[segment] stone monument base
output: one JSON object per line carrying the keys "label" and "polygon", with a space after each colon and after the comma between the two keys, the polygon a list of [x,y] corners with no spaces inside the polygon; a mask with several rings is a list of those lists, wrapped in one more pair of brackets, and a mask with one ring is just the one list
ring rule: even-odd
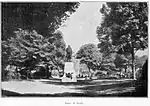
{"label": "stone monument base", "polygon": [[62,82],[77,82],[77,79],[75,78],[71,78],[73,79],[64,77],[62,78]]}
{"label": "stone monument base", "polygon": [[77,82],[76,73],[74,67],[74,63],[72,62],[67,62],[65,63],[64,76],[62,78],[62,82]]}

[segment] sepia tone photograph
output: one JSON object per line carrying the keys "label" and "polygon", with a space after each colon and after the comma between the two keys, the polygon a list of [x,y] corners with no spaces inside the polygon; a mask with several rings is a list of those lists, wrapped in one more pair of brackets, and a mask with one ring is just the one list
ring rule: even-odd
{"label": "sepia tone photograph", "polygon": [[148,2],[126,2],[86,1],[82,2],[1,2],[1,98],[14,97],[143,97],[148,98],[148,13]]}

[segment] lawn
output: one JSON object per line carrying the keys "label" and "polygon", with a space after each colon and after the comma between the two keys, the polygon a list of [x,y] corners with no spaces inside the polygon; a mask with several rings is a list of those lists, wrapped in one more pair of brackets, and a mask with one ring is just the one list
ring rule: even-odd
{"label": "lawn", "polygon": [[55,97],[66,97],[70,96],[77,97],[111,97],[109,96],[114,97],[118,96],[123,97],[121,96],[130,97],[134,97],[139,96],[137,97],[143,96],[141,92],[143,90],[142,86],[143,88],[144,83],[131,80],[100,80],[84,81],[80,81],[72,83],[73,82],[65,83],[58,81],[60,80],[55,81],[51,80],[47,80],[41,79],[42,80],[22,81],[14,81],[2,82],[2,95],[3,97],[10,96],[32,96]]}

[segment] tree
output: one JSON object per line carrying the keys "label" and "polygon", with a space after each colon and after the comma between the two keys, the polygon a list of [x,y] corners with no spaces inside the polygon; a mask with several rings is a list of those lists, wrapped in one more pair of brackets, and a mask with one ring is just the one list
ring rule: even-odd
{"label": "tree", "polygon": [[115,58],[114,63],[116,67],[117,68],[122,69],[123,67],[126,71],[126,67],[128,63],[128,59],[124,57],[126,56],[118,54],[115,56]]}
{"label": "tree", "polygon": [[68,47],[66,49],[66,61],[70,61],[72,57],[72,51],[73,53],[71,46],[69,44]]}
{"label": "tree", "polygon": [[2,3],[2,40],[7,39],[12,36],[13,36],[13,32],[19,28],[20,28],[24,30],[36,30],[37,32],[43,36],[51,36],[52,33],[55,32],[56,28],[57,30],[61,24],[75,11],[77,7],[78,9],[79,3],[75,2],[56,3],[52,2],[50,3]]}
{"label": "tree", "polygon": [[43,41],[43,37],[40,35],[35,32],[37,31],[34,31],[30,32],[26,30],[21,30],[21,29],[19,30],[14,32],[15,34],[15,36],[10,38],[7,42],[5,41],[2,42],[2,48],[5,49],[9,49],[9,52],[3,51],[6,52],[8,60],[6,61],[8,62],[7,65],[11,64],[12,65],[16,66],[21,70],[25,70],[30,72],[31,70],[35,68],[35,65],[39,63],[41,59],[40,56],[41,55],[36,53],[40,51],[42,46],[44,42]]}
{"label": "tree", "polygon": [[54,56],[54,62],[55,60],[54,64],[55,62],[55,68],[56,66],[58,70],[65,68],[64,67],[65,57],[66,51],[65,50],[66,46],[65,42],[63,38],[63,35],[61,31],[56,31],[54,35],[54,40],[53,38],[54,41],[53,42],[55,46],[54,52],[55,50],[55,52],[53,56]]}
{"label": "tree", "polygon": [[25,70],[29,70],[29,72],[34,69],[39,65],[44,65],[46,68],[48,64],[49,65],[53,67],[58,67],[56,68],[62,67],[62,61],[64,60],[65,54],[65,43],[62,36],[62,33],[56,32],[54,35],[53,43],[51,43],[50,44],[49,39],[45,39],[42,35],[39,34],[35,31],[30,32],[26,30],[22,30],[20,29],[19,31],[15,31],[15,35],[17,36],[11,37],[11,38],[8,43],[4,42],[2,44],[4,49],[9,49],[9,52],[7,52],[11,54],[7,54],[8,58],[8,64],[12,64],[21,68],[25,66]]}
{"label": "tree", "polygon": [[102,55],[102,60],[100,65],[101,67],[99,68],[103,70],[104,69],[105,71],[106,68],[106,64],[108,66],[109,65],[110,68],[111,66],[110,65],[114,64],[113,63],[113,61],[115,57],[116,52],[115,54],[115,48],[111,43],[108,38],[108,37],[104,38],[99,39],[100,43],[99,41],[98,47],[99,51]]}
{"label": "tree", "polygon": [[118,53],[123,54],[131,54],[132,58],[132,70],[135,77],[135,74],[135,53],[137,50],[147,48],[148,44],[148,30],[147,26],[148,18],[148,10],[147,3],[143,2],[129,3],[112,3],[110,2],[108,3],[102,7],[101,12],[103,15],[103,22],[100,24],[102,25],[97,28],[98,39],[106,38],[107,37],[112,44],[112,45],[116,46]]}
{"label": "tree", "polygon": [[65,43],[62,36],[61,32],[55,30],[58,29],[61,24],[75,11],[79,4],[80,3],[56,3],[50,2],[52,3],[2,3],[2,68],[4,69],[7,65],[12,63],[13,64],[18,66],[19,67],[25,67],[30,70],[34,68],[36,65],[41,64],[48,64],[54,67],[63,67],[64,62],[63,62],[65,54]]}
{"label": "tree", "polygon": [[142,57],[135,56],[135,64],[136,68],[140,68],[140,70],[143,66],[145,62],[148,58],[148,56],[147,55],[143,55]]}
{"label": "tree", "polygon": [[98,66],[100,66],[102,56],[100,52],[99,52],[97,47],[93,44],[86,44],[82,46],[81,46],[79,50],[76,54],[76,58],[78,59],[82,59],[80,60],[82,64],[83,63],[84,63],[88,66],[89,70],[92,69],[94,70],[97,69]]}

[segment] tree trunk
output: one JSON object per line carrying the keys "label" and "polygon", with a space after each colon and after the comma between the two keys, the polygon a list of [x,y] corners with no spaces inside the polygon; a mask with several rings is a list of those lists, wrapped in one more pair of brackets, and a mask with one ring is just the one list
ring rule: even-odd
{"label": "tree trunk", "polygon": [[90,72],[91,68],[89,67],[88,66],[89,73],[89,75],[88,73],[90,80],[92,76],[91,75],[91,70]]}
{"label": "tree trunk", "polygon": [[132,49],[131,47],[132,51],[131,49],[132,61],[132,69],[133,75],[133,79],[136,80],[135,65],[135,60],[134,47],[134,42],[133,33],[131,36],[131,43],[132,47],[131,45]]}
{"label": "tree trunk", "polygon": [[135,67],[134,56],[134,52],[132,52],[132,69],[133,75],[133,79],[136,80],[136,78]]}

